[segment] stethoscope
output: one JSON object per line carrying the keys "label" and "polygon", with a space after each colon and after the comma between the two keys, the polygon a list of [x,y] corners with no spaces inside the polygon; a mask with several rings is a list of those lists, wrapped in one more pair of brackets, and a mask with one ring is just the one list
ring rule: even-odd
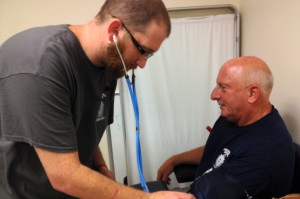
{"label": "stethoscope", "polygon": [[117,37],[115,33],[113,36],[113,41],[118,53],[125,71],[125,78],[127,83],[128,89],[130,94],[134,112],[136,124],[136,152],[137,164],[140,178],[140,182],[144,192],[149,192],[149,191],[148,187],[144,178],[142,167],[142,157],[140,143],[140,138],[139,119],[139,112],[138,103],[136,95],[135,78],[134,72],[133,71],[132,78],[132,83],[130,83],[129,75],[128,75],[125,63],[118,47],[117,42]]}

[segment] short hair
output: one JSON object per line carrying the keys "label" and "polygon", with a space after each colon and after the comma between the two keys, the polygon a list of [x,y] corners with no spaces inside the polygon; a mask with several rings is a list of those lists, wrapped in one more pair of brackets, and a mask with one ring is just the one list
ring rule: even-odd
{"label": "short hair", "polygon": [[253,56],[245,56],[240,58],[240,59],[244,60],[243,64],[242,64],[245,71],[244,74],[244,82],[246,85],[255,83],[259,85],[263,93],[267,94],[268,96],[271,94],[274,82],[273,76],[271,71],[266,62],[260,58]]}
{"label": "short hair", "polygon": [[144,33],[147,26],[152,22],[159,24],[165,25],[167,36],[169,36],[171,29],[171,24],[169,15],[165,6],[162,0],[106,0],[96,17],[97,21],[101,23],[107,20],[113,16],[120,19],[131,31],[134,31]]}
{"label": "short hair", "polygon": [[273,78],[273,76],[270,70],[262,70],[258,68],[253,68],[246,78],[245,78],[248,83],[255,83],[259,84],[263,92],[269,96],[272,90],[274,81]]}

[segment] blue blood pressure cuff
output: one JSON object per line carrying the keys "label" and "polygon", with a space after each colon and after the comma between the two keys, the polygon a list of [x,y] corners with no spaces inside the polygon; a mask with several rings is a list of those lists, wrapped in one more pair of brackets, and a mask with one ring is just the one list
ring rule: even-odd
{"label": "blue blood pressure cuff", "polygon": [[210,170],[203,175],[196,178],[191,186],[191,191],[195,196],[198,199],[248,199],[250,198],[246,192],[235,177],[231,175],[227,172],[225,168],[221,167],[218,167],[220,168]]}

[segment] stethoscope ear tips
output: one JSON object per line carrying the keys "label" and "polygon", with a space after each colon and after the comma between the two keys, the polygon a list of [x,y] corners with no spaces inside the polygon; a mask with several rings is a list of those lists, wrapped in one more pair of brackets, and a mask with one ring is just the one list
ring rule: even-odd
{"label": "stethoscope ear tips", "polygon": [[116,32],[113,36],[113,40],[115,43],[117,39]]}

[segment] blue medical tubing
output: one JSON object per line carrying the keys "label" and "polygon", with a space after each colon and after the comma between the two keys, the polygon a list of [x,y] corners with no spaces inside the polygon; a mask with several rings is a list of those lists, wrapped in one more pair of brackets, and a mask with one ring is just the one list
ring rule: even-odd
{"label": "blue medical tubing", "polygon": [[123,65],[125,73],[126,73],[125,77],[128,87],[128,89],[130,93],[131,99],[133,106],[136,122],[136,145],[137,161],[138,169],[140,177],[140,181],[143,189],[145,192],[149,192],[148,188],[144,179],[142,168],[142,158],[140,145],[140,141],[139,122],[139,115],[138,104],[136,96],[135,83],[135,78],[134,73],[133,71],[132,80],[132,88],[131,86],[128,74],[127,73],[126,66],[116,41],[117,39],[117,37],[115,33],[113,36],[113,41]]}
{"label": "blue medical tubing", "polygon": [[142,157],[140,144],[140,140],[139,121],[139,114],[138,103],[136,95],[135,82],[135,76],[133,72],[132,79],[132,87],[129,78],[130,77],[126,74],[125,78],[127,83],[128,89],[130,94],[134,112],[136,123],[136,151],[137,163],[140,179],[141,185],[144,191],[145,192],[149,192],[149,190],[146,183],[143,175],[142,164]]}

